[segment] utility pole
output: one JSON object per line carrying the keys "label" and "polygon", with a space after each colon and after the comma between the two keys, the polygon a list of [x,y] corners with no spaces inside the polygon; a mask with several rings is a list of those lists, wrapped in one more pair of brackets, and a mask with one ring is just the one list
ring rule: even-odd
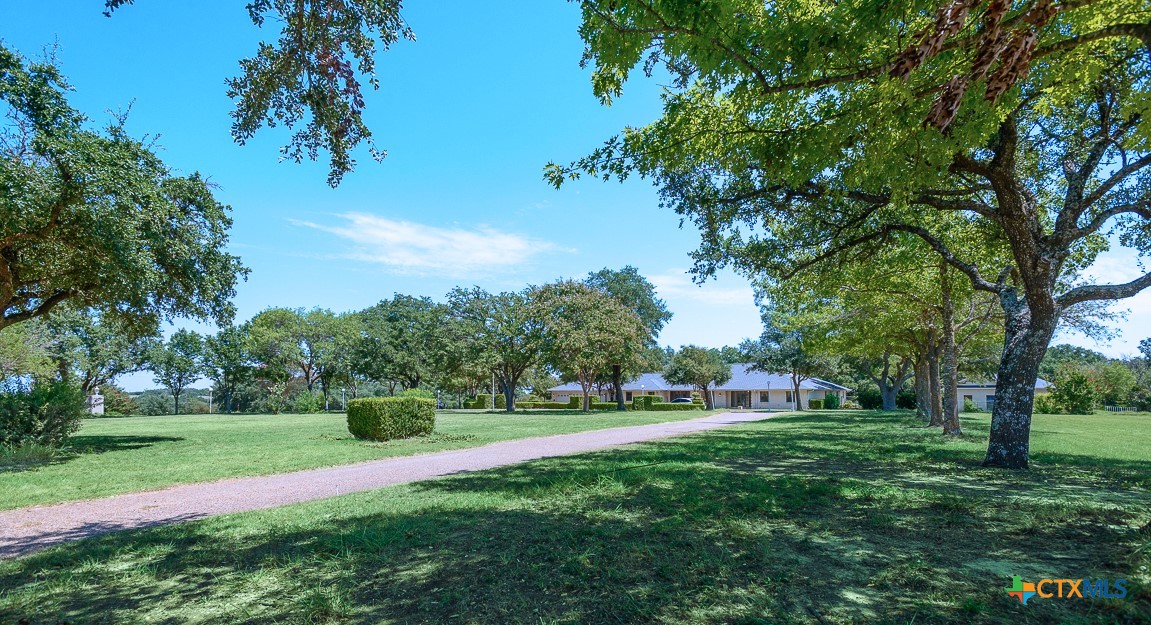
{"label": "utility pole", "polygon": [[496,394],[496,377],[493,371],[491,381],[491,386],[492,394],[491,392],[492,402],[491,409],[494,411],[496,407],[496,402],[495,398]]}
{"label": "utility pole", "polygon": [[209,391],[209,414],[212,414],[213,410],[213,390],[210,386]]}

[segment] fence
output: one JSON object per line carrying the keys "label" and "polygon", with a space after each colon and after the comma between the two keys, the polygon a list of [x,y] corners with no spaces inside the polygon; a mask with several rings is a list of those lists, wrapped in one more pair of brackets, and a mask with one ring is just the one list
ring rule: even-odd
{"label": "fence", "polygon": [[1137,412],[1140,410],[1136,407],[1122,406],[1104,406],[1105,410],[1109,412]]}

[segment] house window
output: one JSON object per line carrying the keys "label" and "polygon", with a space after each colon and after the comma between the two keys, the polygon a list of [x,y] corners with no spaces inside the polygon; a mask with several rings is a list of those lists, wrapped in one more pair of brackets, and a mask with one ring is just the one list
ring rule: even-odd
{"label": "house window", "polygon": [[792,391],[786,391],[786,395],[785,400],[786,403],[793,403],[794,399]]}
{"label": "house window", "polygon": [[632,401],[632,392],[626,390],[625,395],[625,400],[629,402]]}
{"label": "house window", "polygon": [[760,403],[769,403],[769,391],[760,391],[759,395],[759,399]]}
{"label": "house window", "polygon": [[963,398],[968,401],[972,401],[974,400],[973,395],[964,395]]}

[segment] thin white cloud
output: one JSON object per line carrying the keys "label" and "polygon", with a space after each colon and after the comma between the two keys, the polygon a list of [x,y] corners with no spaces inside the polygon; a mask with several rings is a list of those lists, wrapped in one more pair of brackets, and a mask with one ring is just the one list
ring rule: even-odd
{"label": "thin white cloud", "polygon": [[340,222],[337,226],[291,219],[291,223],[329,233],[354,244],[354,248],[335,256],[387,266],[397,273],[448,275],[458,277],[485,271],[514,269],[541,253],[561,250],[552,243],[494,229],[488,226],[446,228],[355,212],[336,215]]}
{"label": "thin white cloud", "polygon": [[655,286],[658,296],[670,302],[677,300],[693,300],[719,306],[742,305],[753,305],[754,299],[754,291],[749,287],[724,287],[711,280],[702,285],[698,285],[692,282],[686,271],[678,273],[671,273],[651,275],[647,276],[648,280]]}

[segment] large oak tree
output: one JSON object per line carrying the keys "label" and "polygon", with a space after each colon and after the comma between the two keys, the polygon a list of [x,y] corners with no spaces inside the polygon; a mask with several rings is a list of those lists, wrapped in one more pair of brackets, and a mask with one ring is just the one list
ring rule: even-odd
{"label": "large oak tree", "polygon": [[[1026,468],[1035,373],[1063,311],[1082,303],[1126,298],[1151,285],[1151,273],[1124,284],[1063,284],[1108,245],[1104,234],[1143,253],[1151,252],[1151,198],[1147,115],[1150,32],[1143,1],[1127,0],[898,2],[872,3],[718,1],[705,3],[649,0],[583,1],[585,61],[594,67],[594,91],[606,101],[619,94],[634,68],[663,66],[673,77],[660,119],[644,128],[630,128],[572,167],[549,167],[552,182],[583,172],[608,177],[636,173],[654,178],[666,203],[700,228],[703,238],[696,269],[705,274],[727,263],[749,274],[787,278],[799,272],[867,257],[864,251],[905,233],[919,238],[977,289],[996,295],[1002,307],[1006,340],[997,375],[997,395],[985,465]],[[964,256],[940,213],[968,222],[960,231],[1010,249],[1010,262],[994,265]]]}
{"label": "large oak tree", "polygon": [[231,221],[226,207],[214,199],[211,186],[200,174],[178,175],[162,162],[151,145],[128,135],[120,117],[103,130],[94,130],[86,117],[67,103],[70,87],[58,69],[49,62],[28,62],[0,43],[0,100],[4,117],[0,121],[0,329],[48,314],[66,301],[77,309],[92,308],[103,318],[137,331],[155,327],[160,319],[181,315],[226,323],[234,313],[231,301],[238,276],[246,274],[237,257],[225,252]]}

